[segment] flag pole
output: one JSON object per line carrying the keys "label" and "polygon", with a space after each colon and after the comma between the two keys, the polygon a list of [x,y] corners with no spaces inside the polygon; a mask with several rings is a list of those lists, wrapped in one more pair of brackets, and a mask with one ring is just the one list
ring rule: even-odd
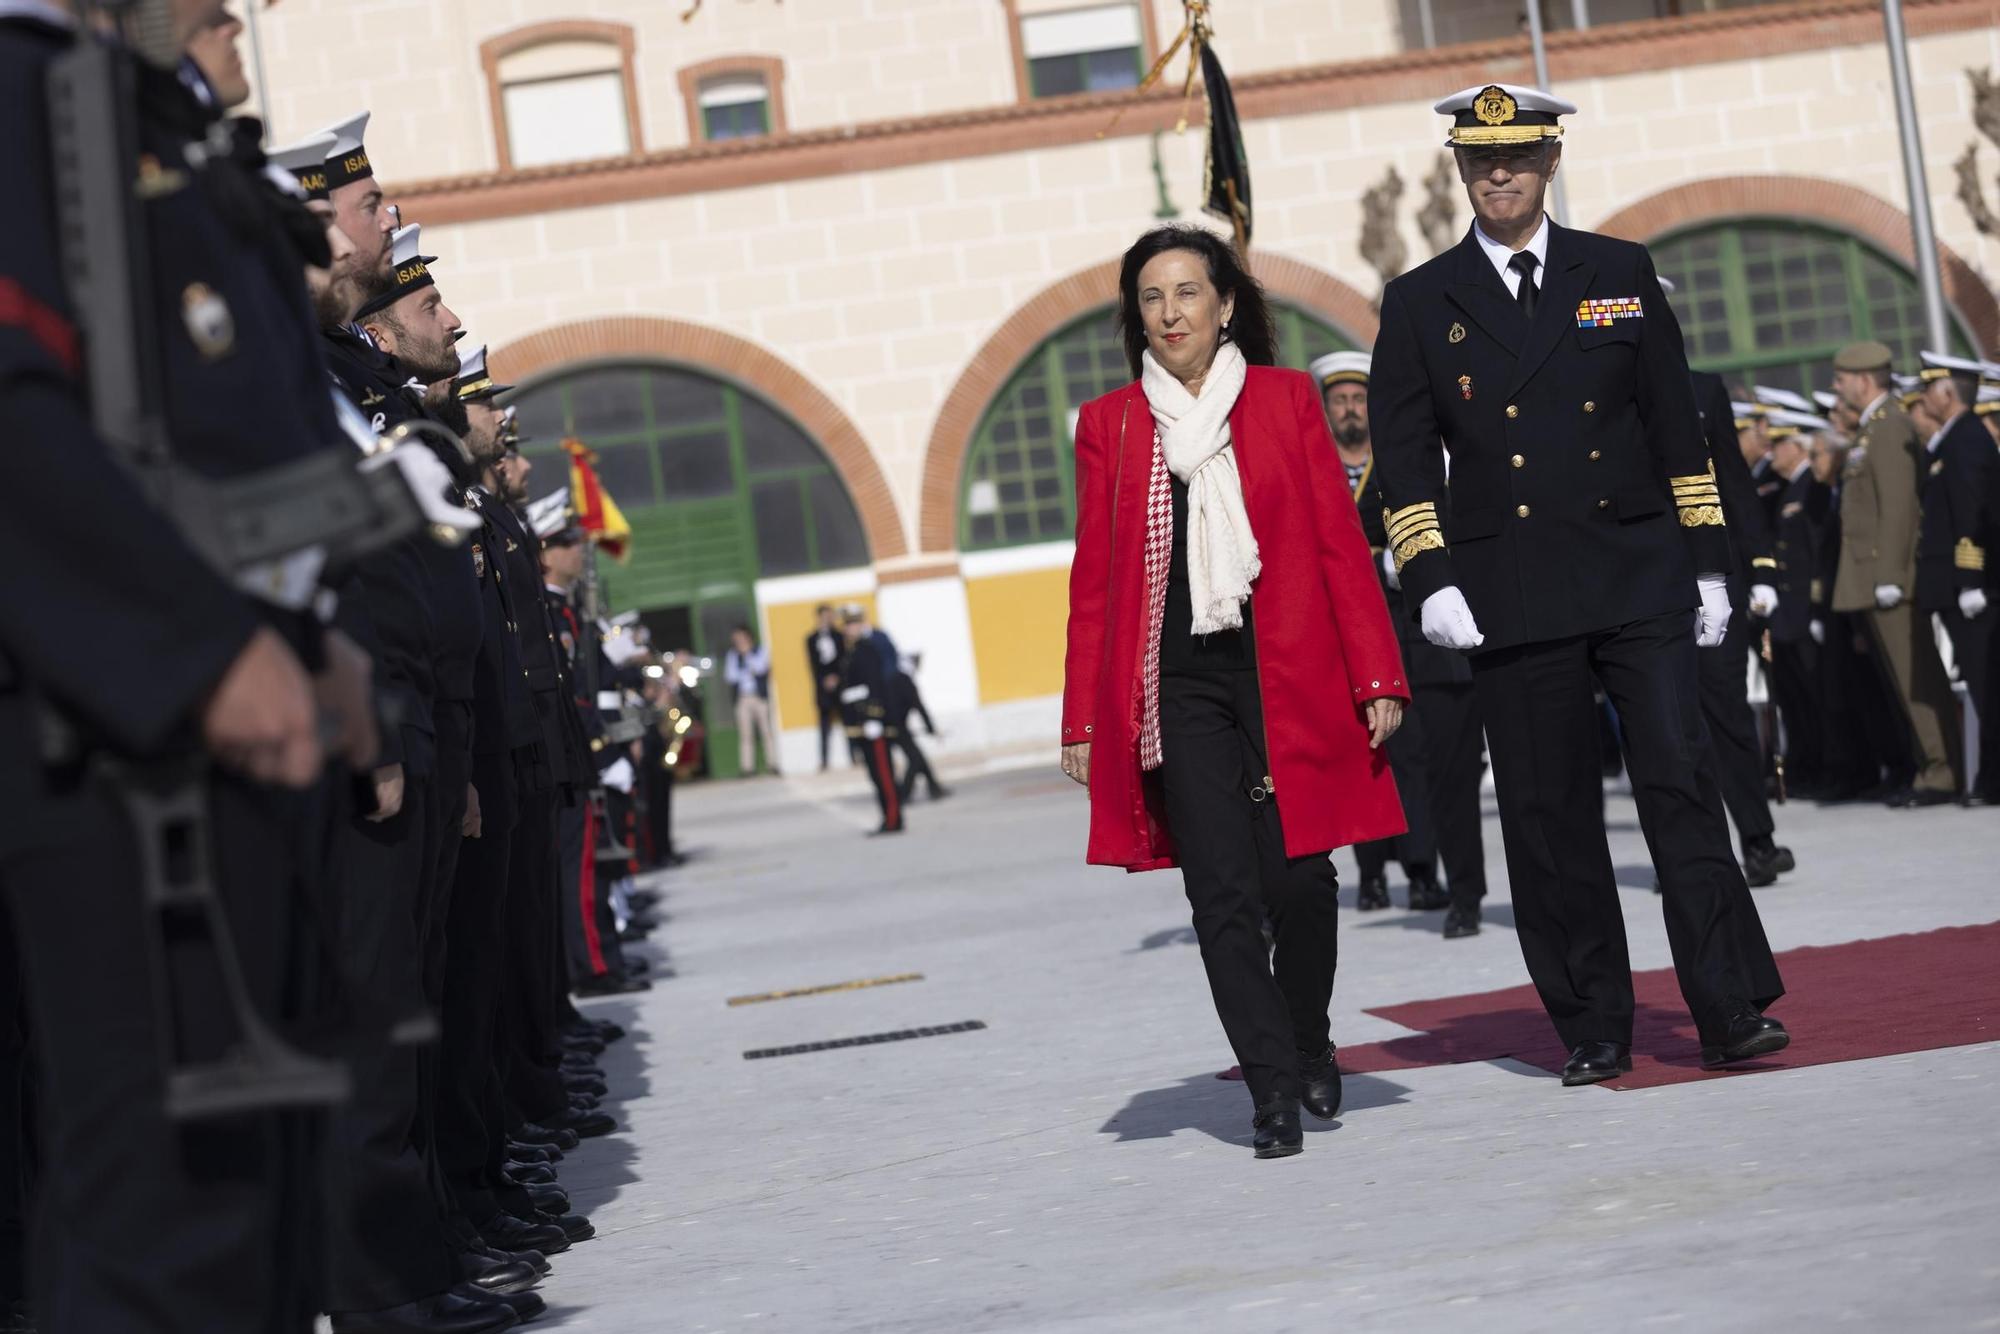
{"label": "flag pole", "polygon": [[1916,115],[1901,0],[1884,0],[1884,23],[1900,138],[1912,240],[1930,347],[1941,354],[1949,351],[1948,324],[1921,141]]}

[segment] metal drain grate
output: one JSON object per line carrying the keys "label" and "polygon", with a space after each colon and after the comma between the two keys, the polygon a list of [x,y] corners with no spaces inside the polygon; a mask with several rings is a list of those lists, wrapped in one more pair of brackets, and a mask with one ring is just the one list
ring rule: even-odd
{"label": "metal drain grate", "polygon": [[725,1004],[731,1007],[802,997],[864,989],[901,983],[924,980],[924,975],[919,972],[894,975],[740,996],[729,998]]}
{"label": "metal drain grate", "polygon": [[984,1030],[987,1026],[984,1022],[975,1020],[939,1026],[925,1027],[787,1046],[744,1051],[744,1060],[754,1060],[837,1049],[897,1042],[942,1035]]}

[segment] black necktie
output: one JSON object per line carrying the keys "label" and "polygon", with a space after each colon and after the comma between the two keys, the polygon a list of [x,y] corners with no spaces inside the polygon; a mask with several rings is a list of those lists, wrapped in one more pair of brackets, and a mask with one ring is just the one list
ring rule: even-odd
{"label": "black necktie", "polygon": [[1516,271],[1520,279],[1516,294],[1517,303],[1524,316],[1531,321],[1535,318],[1539,295],[1534,276],[1539,259],[1531,252],[1523,251],[1515,254],[1509,262],[1509,267]]}

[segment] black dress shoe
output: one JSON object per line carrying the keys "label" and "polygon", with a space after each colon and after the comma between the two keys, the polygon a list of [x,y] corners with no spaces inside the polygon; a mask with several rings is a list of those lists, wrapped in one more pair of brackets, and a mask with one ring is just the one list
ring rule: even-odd
{"label": "black dress shoe", "polygon": [[[537,1293],[525,1291],[518,1292],[492,1293],[482,1294],[489,1299],[502,1304],[510,1310],[518,1323],[525,1323],[533,1320],[545,1313],[547,1308],[545,1300]],[[479,1290],[470,1289],[470,1285],[460,1285],[452,1290],[456,1294],[470,1298]]]}
{"label": "black dress shoe", "polygon": [[639,944],[649,939],[652,929],[633,925],[629,925],[618,930],[618,939],[621,944]]}
{"label": "black dress shoe", "polygon": [[1362,878],[1357,890],[1357,910],[1365,912],[1385,909],[1391,906],[1386,878],[1379,876]]}
{"label": "black dress shoe", "polygon": [[1719,1031],[1702,1035],[1701,1061],[1704,1068],[1713,1069],[1777,1052],[1789,1046],[1789,1033],[1777,1019],[1764,1015],[1748,1004],[1739,1003]]}
{"label": "black dress shoe", "polygon": [[565,1130],[578,1137],[587,1138],[605,1135],[617,1129],[617,1122],[609,1114],[596,1110],[579,1111],[568,1109],[553,1118],[554,1128]]}
{"label": "black dress shoe", "polygon": [[1305,1110],[1321,1120],[1333,1120],[1339,1115],[1342,1099],[1342,1082],[1334,1047],[1329,1046],[1316,1057],[1301,1056],[1300,1076],[1303,1086],[1300,1102]]}
{"label": "black dress shoe", "polygon": [[332,1313],[331,1324],[334,1334],[496,1334],[520,1324],[513,1310],[495,1298],[473,1298],[451,1291],[379,1311]]}
{"label": "black dress shoe", "polygon": [[569,1197],[558,1185],[518,1183],[538,1210],[559,1215],[566,1212],[569,1206]]}
{"label": "black dress shoe", "polygon": [[649,890],[633,890],[627,896],[627,900],[633,910],[640,911],[653,908],[661,901],[661,896],[657,891]]}
{"label": "black dress shoe", "polygon": [[503,1259],[483,1252],[465,1251],[457,1256],[462,1281],[487,1292],[496,1294],[522,1292],[536,1285],[542,1277],[541,1271],[525,1260]]}
{"label": "black dress shoe", "polygon": [[1253,1118],[1253,1148],[1256,1159],[1274,1158],[1299,1154],[1304,1147],[1298,1099],[1279,1094],[1258,1108]]}
{"label": "black dress shoe", "polygon": [[594,1226],[587,1217],[579,1214],[558,1214],[552,1213],[546,1216],[549,1222],[562,1230],[566,1238],[572,1243],[590,1239],[596,1235]]}
{"label": "black dress shoe", "polygon": [[1479,934],[1481,927],[1481,910],[1476,905],[1468,907],[1453,907],[1448,910],[1443,925],[1443,937],[1447,939],[1465,938]]}
{"label": "black dress shoe", "polygon": [[563,1080],[566,1091],[573,1096],[584,1095],[600,1098],[608,1094],[608,1086],[602,1078],[579,1076],[565,1076]]}
{"label": "black dress shoe", "polygon": [[[646,979],[629,976],[606,974],[576,983],[571,989],[572,994],[579,997],[592,998],[632,994],[651,990],[652,983]],[[601,1042],[596,1049],[602,1051]]]}
{"label": "black dress shoe", "polygon": [[534,1250],[546,1256],[561,1253],[569,1248],[569,1240],[561,1229],[547,1224],[526,1222],[502,1212],[478,1226],[481,1235],[491,1247],[507,1251]]}
{"label": "black dress shoe", "polygon": [[593,1034],[585,1033],[565,1034],[560,1040],[563,1055],[578,1055],[592,1057],[602,1054],[608,1044],[601,1038]]}
{"label": "black dress shoe", "polygon": [[1790,849],[1777,845],[1767,836],[1745,846],[1742,861],[1742,867],[1747,884],[1752,888],[1764,887],[1774,883],[1778,875],[1795,869],[1795,859]]}
{"label": "black dress shoe", "polygon": [[[648,975],[651,970],[651,961],[643,956],[632,955],[623,958],[622,963],[623,972],[628,976],[641,977]],[[603,1040],[603,1035],[599,1033],[600,1040]]]}
{"label": "black dress shoe", "polygon": [[1632,1070],[1629,1044],[1599,1041],[1579,1043],[1573,1050],[1562,1072],[1563,1086],[1581,1086],[1605,1081]]}
{"label": "black dress shoe", "polygon": [[1409,908],[1413,911],[1436,911],[1450,907],[1450,895],[1438,882],[1434,876],[1412,876],[1408,892]]}
{"label": "black dress shoe", "polygon": [[510,1161],[503,1165],[502,1172],[507,1179],[519,1185],[554,1184],[557,1179],[557,1175],[552,1167],[545,1163],[527,1163]]}
{"label": "black dress shoe", "polygon": [[530,1144],[516,1140],[509,1140],[505,1149],[506,1158],[513,1161],[531,1164],[537,1163],[552,1164],[561,1159],[561,1153],[550,1145]]}
{"label": "black dress shoe", "polygon": [[599,1104],[599,1099],[596,1095],[569,1090],[568,1095],[568,1104],[571,1111],[580,1113],[595,1110]]}
{"label": "black dress shoe", "polygon": [[1909,787],[1900,790],[1889,797],[1885,804],[1896,809],[1910,809],[1923,808],[1950,803],[1955,800],[1954,792],[1942,789],[1924,789]]}
{"label": "black dress shoe", "polygon": [[[525,1121],[514,1133],[524,1143],[550,1145],[565,1151],[578,1147],[578,1134],[560,1125],[547,1126]],[[566,1116],[566,1111],[553,1119],[560,1121]]]}
{"label": "black dress shoe", "polygon": [[933,783],[928,786],[928,799],[934,802],[949,799],[953,794],[952,790]]}
{"label": "black dress shoe", "polygon": [[867,837],[876,837],[890,835],[897,835],[905,832],[905,827],[900,824],[892,827],[885,824],[870,833]]}
{"label": "black dress shoe", "polygon": [[473,1253],[481,1255],[490,1260],[506,1262],[519,1262],[527,1264],[540,1276],[546,1277],[552,1270],[552,1265],[541,1252],[534,1250],[496,1250],[481,1240]]}

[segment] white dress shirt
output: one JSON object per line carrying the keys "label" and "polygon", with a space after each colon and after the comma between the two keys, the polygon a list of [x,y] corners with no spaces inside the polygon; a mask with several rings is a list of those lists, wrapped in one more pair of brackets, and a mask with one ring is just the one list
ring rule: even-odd
{"label": "white dress shirt", "polygon": [[[1510,295],[1518,297],[1520,284],[1520,273],[1510,266],[1516,251],[1493,239],[1475,221],[1474,234],[1482,250],[1493,265]],[[1537,261],[1537,288],[1546,284],[1540,275],[1546,271],[1550,229],[1549,221],[1545,213],[1540,225],[1534,235],[1523,249],[1534,254]]]}

